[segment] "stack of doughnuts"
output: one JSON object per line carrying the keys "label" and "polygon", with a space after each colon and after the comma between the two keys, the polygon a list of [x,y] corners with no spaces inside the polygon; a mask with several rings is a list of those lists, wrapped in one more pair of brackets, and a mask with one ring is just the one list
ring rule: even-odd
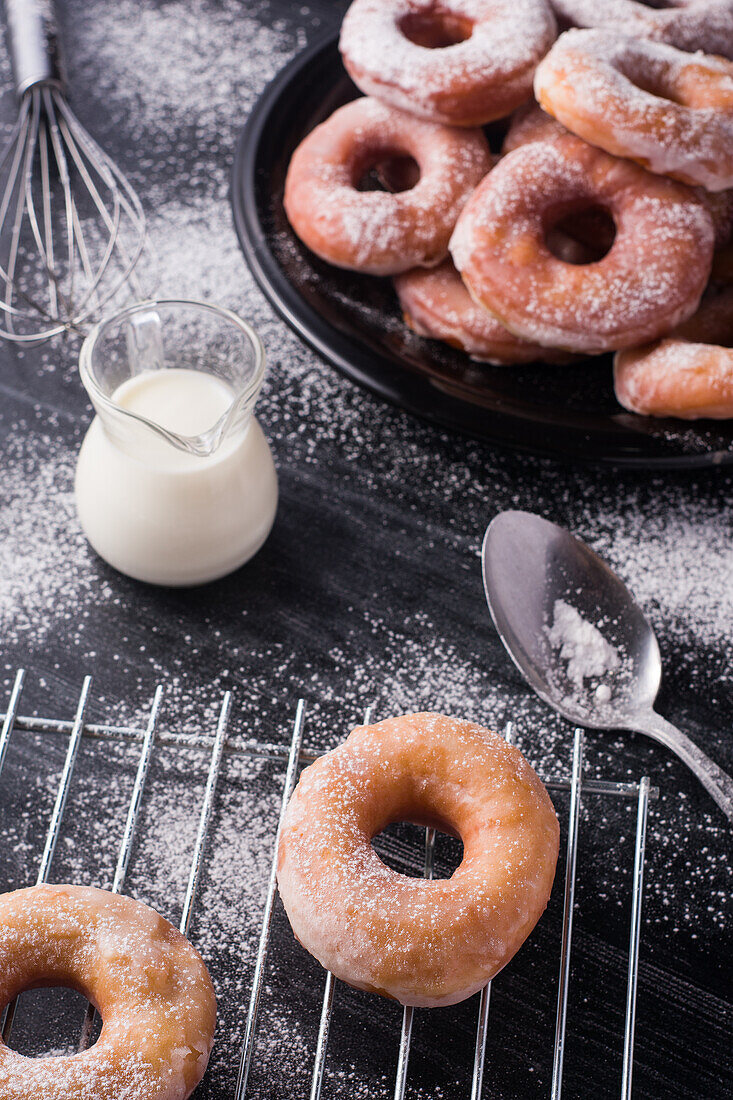
{"label": "stack of doughnuts", "polygon": [[[292,157],[285,185],[284,207],[295,233],[321,259],[342,268],[393,279],[406,324],[421,336],[445,341],[480,361],[506,365],[540,361],[562,365],[580,356],[614,352],[616,398],[631,412],[655,416],[724,418],[733,415],[733,302],[725,284],[733,282],[733,48],[733,0],[681,0],[653,6],[628,0],[354,0],[343,22],[340,45],[345,68],[365,96],[342,107],[304,139]],[[493,155],[482,126],[506,119],[501,156]]]}

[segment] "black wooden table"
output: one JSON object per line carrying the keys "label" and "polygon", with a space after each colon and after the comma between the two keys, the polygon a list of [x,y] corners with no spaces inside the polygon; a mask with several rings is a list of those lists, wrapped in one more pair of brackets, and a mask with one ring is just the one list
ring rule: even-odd
{"label": "black wooden table", "polygon": [[[658,630],[666,670],[659,708],[733,770],[731,474],[722,470],[665,476],[566,466],[506,453],[431,429],[353,388],[302,346],[272,314],[240,259],[226,195],[233,142],[258,92],[302,43],[341,17],[344,2],[268,0],[68,0],[61,11],[72,101],[86,125],[132,177],[148,210],[161,294],[204,297],[230,305],[257,326],[267,347],[270,373],[257,412],[274,448],[282,497],[273,534],[257,558],[233,577],[196,591],[167,591],[141,586],[113,572],[87,548],[76,523],[72,492],[74,461],[91,413],[76,372],[78,344],[68,341],[25,352],[0,347],[2,448],[0,577],[3,677],[8,691],[18,665],[29,669],[21,713],[71,718],[85,672],[94,675],[89,721],[140,725],[158,681],[166,689],[162,725],[169,731],[212,734],[224,689],[233,690],[232,736],[287,744],[298,696],[307,700],[307,743],[331,747],[371,704],[375,717],[431,707],[501,726],[513,719],[518,742],[544,775],[568,775],[573,731],[530,695],[493,633],[481,592],[479,548],[487,521],[506,506],[533,509],[581,533],[630,582]],[[642,739],[593,732],[586,737],[587,775],[626,780],[649,774],[661,793],[650,814],[639,992],[635,1097],[714,1099],[733,1095],[729,828],[703,790],[675,759]],[[215,803],[209,852],[191,932],[212,970],[221,1004],[218,1042],[200,1097],[232,1096],[284,765],[227,754]],[[565,1096],[618,1097],[635,806],[588,796],[582,807],[574,964],[571,975]],[[531,940],[493,986],[484,1096],[524,1099],[549,1095],[563,866],[550,908]],[[126,889],[176,920],[179,916],[208,762],[204,749],[164,745],[156,752]],[[251,1085],[253,1097],[307,1096],[323,981],[321,970],[295,943],[278,906]],[[51,878],[109,886],[136,763],[137,745],[84,739]],[[0,889],[33,883],[66,746],[64,735],[15,732],[0,785]],[[400,1017],[398,1006],[338,986],[324,1096],[387,1097],[392,1095]],[[408,1096],[439,1098],[468,1096],[476,1005],[416,1015]],[[81,1018],[77,996],[45,992],[23,998],[13,1039],[20,1050],[71,1050]],[[416,872],[422,859],[418,831],[392,828],[381,849],[393,865]],[[459,855],[446,840],[436,855],[444,874]],[[9,91],[0,103],[6,121],[14,109]],[[565,831],[568,798],[556,801]]]}

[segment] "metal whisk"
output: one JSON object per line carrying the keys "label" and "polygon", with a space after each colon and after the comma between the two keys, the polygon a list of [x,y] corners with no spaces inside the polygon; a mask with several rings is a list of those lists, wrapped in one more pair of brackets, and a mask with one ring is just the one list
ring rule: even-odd
{"label": "metal whisk", "polygon": [[5,0],[11,58],[20,113],[0,160],[0,336],[18,343],[36,343],[69,329],[80,330],[95,317],[131,277],[145,244],[146,228],[141,201],[120,170],[84,129],[66,102],[59,57],[55,15],[52,0]]}

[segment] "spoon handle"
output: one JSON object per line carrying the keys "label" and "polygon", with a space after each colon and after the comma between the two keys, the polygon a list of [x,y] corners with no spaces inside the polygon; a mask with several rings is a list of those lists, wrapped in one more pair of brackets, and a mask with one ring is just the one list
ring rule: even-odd
{"label": "spoon handle", "polygon": [[635,716],[632,728],[648,735],[667,747],[686,763],[729,819],[733,822],[733,778],[708,757],[690,738],[661,716],[654,711]]}

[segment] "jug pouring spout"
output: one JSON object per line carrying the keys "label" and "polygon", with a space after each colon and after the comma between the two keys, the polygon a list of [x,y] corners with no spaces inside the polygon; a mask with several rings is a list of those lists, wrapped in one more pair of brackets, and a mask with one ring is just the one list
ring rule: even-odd
{"label": "jug pouring spout", "polygon": [[208,457],[246,429],[264,379],[265,352],[254,330],[230,310],[205,303],[163,300],[138,303],[95,326],[83,346],[79,362],[82,381],[107,434],[120,446],[132,450],[161,444],[200,458]]}

